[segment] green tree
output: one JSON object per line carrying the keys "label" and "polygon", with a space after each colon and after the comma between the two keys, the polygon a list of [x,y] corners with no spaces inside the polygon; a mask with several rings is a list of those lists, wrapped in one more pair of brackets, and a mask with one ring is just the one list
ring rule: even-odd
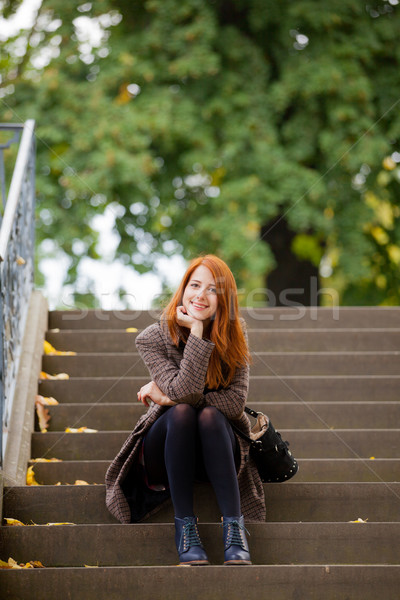
{"label": "green tree", "polygon": [[[310,289],[310,277],[321,269],[325,284],[337,288],[344,304],[399,303],[400,232],[398,203],[400,148],[399,11],[396,0],[375,0],[374,5],[352,0],[317,1],[261,0],[104,0],[91,3],[45,1],[31,30],[3,43],[3,120],[35,118],[38,124],[38,244],[49,238],[72,258],[68,278],[73,281],[82,255],[98,256],[92,218],[110,205],[120,239],[117,258],[142,273],[152,268],[158,256],[181,253],[186,259],[201,252],[218,252],[231,266],[247,301],[252,290],[272,283],[276,299],[285,287]],[[5,16],[14,12],[20,2],[2,2]],[[82,18],[91,19],[92,35],[82,33]],[[307,296],[290,297],[299,302]]]}

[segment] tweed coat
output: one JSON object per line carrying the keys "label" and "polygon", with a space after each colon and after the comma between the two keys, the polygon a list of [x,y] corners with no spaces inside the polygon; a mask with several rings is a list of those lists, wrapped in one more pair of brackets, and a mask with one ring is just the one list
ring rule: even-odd
{"label": "tweed coat", "polygon": [[[248,392],[249,378],[249,367],[245,366],[238,369],[229,387],[217,390],[206,390],[205,383],[209,360],[214,347],[210,340],[202,339],[190,334],[186,343],[176,348],[165,324],[159,322],[150,326],[136,337],[136,346],[150,373],[150,377],[169,398],[178,403],[187,403],[196,408],[214,406],[248,436],[250,431],[250,422],[244,410]],[[143,478],[138,467],[140,453],[144,436],[151,426],[167,408],[151,402],[149,409],[138,421],[134,429],[109,467],[106,474],[106,504],[110,512],[122,523],[136,522],[147,517],[158,509],[169,496],[169,491],[160,492],[150,491],[143,483]],[[240,449],[240,464],[238,468],[238,479],[242,512],[247,521],[265,521],[265,504],[263,486],[254,462],[249,455],[249,444],[235,433]],[[138,496],[138,486],[146,487]]]}

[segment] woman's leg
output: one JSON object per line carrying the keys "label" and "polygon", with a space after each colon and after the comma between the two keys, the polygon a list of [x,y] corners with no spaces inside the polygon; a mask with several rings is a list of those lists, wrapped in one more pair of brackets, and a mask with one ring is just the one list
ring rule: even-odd
{"label": "woman's leg", "polygon": [[222,515],[241,516],[240,497],[235,461],[236,439],[229,423],[225,416],[215,407],[207,407],[198,411],[198,429],[201,442],[205,470],[214,489]]}
{"label": "woman's leg", "polygon": [[241,514],[240,497],[235,463],[236,439],[229,423],[223,414],[213,407],[207,407],[199,412],[198,427],[203,450],[204,465],[210,480],[214,488],[223,518],[224,564],[229,565],[246,565],[251,564],[249,550],[245,533],[244,519]]}
{"label": "woman's leg", "polygon": [[195,467],[195,445],[197,430],[197,411],[188,404],[179,404],[168,409],[152,426],[146,435],[144,446],[144,458],[146,471],[149,483],[158,484],[162,483],[169,484],[175,515],[179,518],[194,516],[193,509],[193,486]]}

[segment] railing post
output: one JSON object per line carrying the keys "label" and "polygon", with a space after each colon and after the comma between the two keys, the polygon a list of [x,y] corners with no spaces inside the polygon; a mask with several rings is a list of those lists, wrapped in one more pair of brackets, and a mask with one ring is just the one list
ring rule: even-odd
{"label": "railing post", "polygon": [[0,461],[3,468],[3,460],[7,439],[8,429],[22,345],[23,336],[30,297],[33,289],[34,273],[34,225],[35,203],[35,155],[34,120],[28,120],[22,125],[0,124],[0,130],[14,131],[14,138],[6,145],[0,146],[1,161],[4,165],[3,154],[4,149],[17,140],[16,133],[22,132],[17,156],[0,229],[0,354],[0,414],[1,418]]}

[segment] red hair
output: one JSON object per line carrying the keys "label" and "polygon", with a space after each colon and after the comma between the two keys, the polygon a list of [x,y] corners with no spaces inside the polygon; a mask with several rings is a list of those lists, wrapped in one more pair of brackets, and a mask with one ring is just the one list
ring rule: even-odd
{"label": "red hair", "polygon": [[240,318],[237,295],[237,288],[235,280],[231,271],[224,261],[214,255],[205,255],[194,259],[190,264],[177,290],[161,316],[162,322],[167,323],[169,332],[175,345],[178,346],[180,341],[186,342],[189,336],[189,329],[177,324],[176,310],[182,303],[184,291],[194,271],[202,264],[212,272],[216,286],[218,301],[216,314],[211,322],[210,340],[215,344],[209,363],[206,380],[206,386],[211,389],[228,386],[232,380],[237,369],[250,363],[250,355]]}

